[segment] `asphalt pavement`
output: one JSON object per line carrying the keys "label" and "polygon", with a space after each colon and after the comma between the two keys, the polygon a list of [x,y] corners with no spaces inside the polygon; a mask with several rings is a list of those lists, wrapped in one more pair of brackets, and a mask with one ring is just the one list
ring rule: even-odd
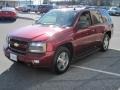
{"label": "asphalt pavement", "polygon": [[115,28],[114,30],[114,34],[111,40],[110,45],[110,49],[106,52],[97,52],[79,61],[72,65],[71,66],[69,70],[65,73],[61,75],[56,75],[48,71],[48,70],[33,68],[23,64],[18,63],[14,63],[9,60],[4,56],[2,48],[4,43],[5,43],[7,33],[8,33],[18,28],[28,25],[32,24],[34,22],[31,20],[21,19],[17,19],[17,21],[15,22],[0,22],[0,69],[0,90],[47,90],[119,90],[120,86],[120,17],[114,16],[116,17],[112,17],[114,24]]}

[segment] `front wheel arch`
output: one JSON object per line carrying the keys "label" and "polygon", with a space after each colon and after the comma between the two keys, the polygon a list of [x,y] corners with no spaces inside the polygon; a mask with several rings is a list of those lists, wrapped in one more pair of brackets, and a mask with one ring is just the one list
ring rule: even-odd
{"label": "front wheel arch", "polygon": [[72,43],[70,42],[66,43],[65,43],[58,46],[57,47],[55,50],[56,51],[61,47],[65,47],[70,51],[71,57],[72,59],[74,55],[74,47]]}

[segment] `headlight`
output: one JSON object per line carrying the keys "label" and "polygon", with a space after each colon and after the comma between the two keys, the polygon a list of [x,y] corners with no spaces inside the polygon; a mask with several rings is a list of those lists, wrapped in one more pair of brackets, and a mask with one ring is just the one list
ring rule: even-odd
{"label": "headlight", "polygon": [[6,45],[8,46],[10,41],[10,37],[8,36],[6,36]]}
{"label": "headlight", "polygon": [[29,50],[30,52],[37,53],[45,53],[46,51],[46,43],[42,42],[32,42],[31,44],[30,42]]}
{"label": "headlight", "polygon": [[6,38],[6,42],[9,42],[10,40],[10,38],[7,34]]}

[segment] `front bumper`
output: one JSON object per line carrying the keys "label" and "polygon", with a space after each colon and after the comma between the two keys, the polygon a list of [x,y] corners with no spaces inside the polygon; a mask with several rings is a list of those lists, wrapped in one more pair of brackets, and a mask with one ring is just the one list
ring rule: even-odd
{"label": "front bumper", "polygon": [[0,19],[6,18],[9,19],[16,19],[17,17],[18,16],[6,15],[0,15]]}
{"label": "front bumper", "polygon": [[120,15],[120,12],[109,12],[109,14],[114,15]]}
{"label": "front bumper", "polygon": [[[54,55],[54,51],[48,52],[47,52],[44,54],[40,54],[30,53],[22,54],[14,52],[8,48],[4,48],[4,53],[7,58],[13,61],[10,57],[10,54],[13,54],[17,56],[17,60],[18,62],[22,62],[28,64],[30,64],[37,67],[51,67],[53,60]],[[39,62],[40,63],[36,63],[33,61],[38,60]]]}

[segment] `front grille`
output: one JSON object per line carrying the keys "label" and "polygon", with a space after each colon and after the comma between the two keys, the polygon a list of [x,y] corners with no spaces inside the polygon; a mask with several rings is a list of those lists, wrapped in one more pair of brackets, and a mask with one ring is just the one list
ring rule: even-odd
{"label": "front grille", "polygon": [[26,52],[28,48],[28,42],[23,41],[14,39],[10,39],[9,44],[10,49],[14,51],[15,52],[22,53],[26,53]]}

